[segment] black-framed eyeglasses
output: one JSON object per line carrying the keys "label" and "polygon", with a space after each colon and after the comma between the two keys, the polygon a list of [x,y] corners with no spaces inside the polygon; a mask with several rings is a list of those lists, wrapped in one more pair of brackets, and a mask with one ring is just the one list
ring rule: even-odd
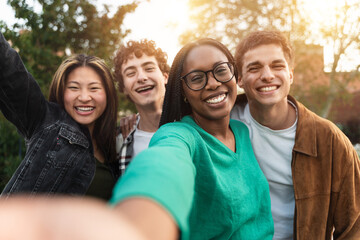
{"label": "black-framed eyeglasses", "polygon": [[206,85],[208,81],[208,73],[211,72],[216,80],[219,82],[224,83],[228,82],[233,78],[234,74],[234,65],[228,62],[221,62],[216,65],[213,69],[206,71],[196,70],[192,71],[181,77],[181,79],[185,81],[186,85],[192,90],[197,91],[203,89]]}

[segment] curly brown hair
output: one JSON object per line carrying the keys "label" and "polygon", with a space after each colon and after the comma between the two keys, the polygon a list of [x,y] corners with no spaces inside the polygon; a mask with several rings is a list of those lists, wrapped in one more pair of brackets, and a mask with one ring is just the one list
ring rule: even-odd
{"label": "curly brown hair", "polygon": [[170,67],[167,62],[167,55],[161,48],[157,48],[155,42],[151,40],[144,39],[139,41],[130,41],[125,45],[121,45],[114,58],[115,75],[115,79],[119,84],[119,91],[122,92],[124,91],[124,81],[123,77],[121,73],[121,68],[122,64],[129,60],[130,56],[133,54],[138,58],[142,57],[143,54],[146,54],[148,56],[154,56],[157,61],[159,67],[163,74],[165,73],[168,74],[170,70]]}

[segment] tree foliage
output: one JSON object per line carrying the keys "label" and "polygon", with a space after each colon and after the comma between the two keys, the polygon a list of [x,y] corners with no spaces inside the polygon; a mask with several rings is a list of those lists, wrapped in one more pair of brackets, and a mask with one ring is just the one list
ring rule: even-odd
{"label": "tree foliage", "polygon": [[29,6],[26,0],[9,0],[8,2],[14,10],[16,18],[22,20],[22,24],[16,23],[11,27],[5,26],[5,37],[12,41],[13,47],[17,48],[28,70],[32,73],[39,83],[42,89],[45,94],[53,75],[61,61],[68,55],[74,53],[84,53],[97,56],[104,59],[111,65],[110,59],[124,37],[128,34],[130,30],[123,29],[122,23],[126,14],[134,11],[137,6],[136,2],[126,5],[120,6],[116,12],[111,18],[109,15],[110,11],[107,5],[105,11],[101,14],[89,0],[42,0],[34,1],[41,7],[41,11],[36,12],[33,7]]}
{"label": "tree foliage", "polygon": [[295,33],[304,31],[305,27],[308,23],[299,13],[296,8],[297,4],[296,0],[287,0],[281,1],[271,0],[267,1],[257,0],[231,0],[227,1],[211,0],[193,0],[189,2],[189,6],[193,13],[191,19],[196,25],[196,29],[190,29],[181,36],[180,41],[183,44],[194,39],[202,37],[212,37],[217,39],[228,45],[233,50],[236,45],[245,35],[254,30],[269,29],[277,29],[286,32],[292,32],[300,37],[302,34]]}
{"label": "tree foliage", "polygon": [[328,21],[330,21],[329,25],[322,26],[319,30],[322,37],[327,43],[333,45],[333,61],[329,67],[331,69],[329,79],[329,85],[327,97],[325,101],[326,103],[320,114],[326,118],[329,114],[332,106],[335,99],[342,95],[344,89],[360,75],[360,61],[351,74],[343,73],[339,68],[339,64],[342,58],[344,58],[351,49],[356,49],[360,50],[360,1],[344,0],[346,1],[342,1],[342,5],[338,6],[333,18]]}
{"label": "tree foliage", "polygon": [[[346,91],[348,84],[359,76],[360,63],[351,75],[340,73],[339,62],[352,49],[360,48],[360,0],[352,0],[338,1],[334,16],[324,19],[317,23],[321,28],[316,28],[310,14],[304,6],[304,1],[298,0],[287,0],[281,1],[271,0],[267,1],[259,0],[230,0],[226,1],[214,0],[190,0],[189,5],[192,12],[191,20],[196,27],[185,32],[179,39],[182,44],[201,37],[211,37],[220,40],[233,50],[238,42],[248,33],[255,30],[274,29],[284,32],[296,46],[295,51],[296,59],[303,59],[301,53],[307,54],[305,44],[312,43],[319,44],[332,43],[334,47],[333,63],[330,67],[331,73],[326,76],[328,84],[319,83],[313,78],[319,77],[323,78],[325,74],[322,69],[322,73],[311,74],[307,71],[315,66],[314,62],[310,59],[306,61],[295,61],[295,75],[302,75],[303,79],[295,79],[295,81],[313,81],[304,93],[303,82],[293,89],[292,93],[297,96],[300,101],[304,101],[308,103],[308,107],[324,117],[328,117],[333,101]],[[319,64],[316,68],[323,68],[323,64]],[[308,102],[310,98],[315,102]]]}
{"label": "tree foliage", "polygon": [[[111,17],[109,7],[105,5],[103,12],[99,12],[91,0],[43,0],[31,1],[38,10],[35,11],[34,7],[30,6],[26,0],[8,0],[8,4],[13,8],[17,22],[11,26],[7,26],[4,22],[0,22],[0,29],[11,43],[14,48],[18,51],[26,67],[38,82],[45,96],[48,94],[48,90],[52,77],[62,60],[72,53],[84,53],[97,56],[104,59],[112,67],[112,57],[124,38],[131,31],[124,28],[122,24],[126,14],[133,12],[139,4],[137,1],[130,4],[119,6],[116,12]],[[13,125],[0,114],[0,190],[1,190],[24,155],[24,143]],[[124,96],[120,96],[120,108],[130,109],[132,106]]]}
{"label": "tree foliage", "polygon": [[25,148],[23,139],[19,135],[16,130],[14,126],[9,122],[1,115],[0,116],[0,175],[0,192],[2,191],[12,174],[15,170],[20,162],[20,161],[24,156]]}

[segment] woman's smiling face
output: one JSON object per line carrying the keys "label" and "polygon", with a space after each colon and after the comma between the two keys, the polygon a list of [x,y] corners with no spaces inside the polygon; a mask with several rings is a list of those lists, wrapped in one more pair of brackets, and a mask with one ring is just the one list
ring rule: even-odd
{"label": "woman's smiling face", "polygon": [[102,115],[105,110],[106,106],[106,94],[104,86],[100,77],[97,72],[90,67],[78,67],[71,72],[68,77],[66,82],[64,94],[64,107],[68,114],[78,123],[88,127],[91,133],[94,126],[96,120]]}
{"label": "woman's smiling face", "polygon": [[[210,120],[218,120],[229,116],[231,110],[236,100],[237,92],[236,80],[234,75],[231,80],[225,83],[222,83],[216,80],[211,72],[207,73],[208,80],[206,86],[202,89],[197,91],[191,90],[182,80],[182,84],[185,96],[192,108],[192,114],[195,120],[203,119]],[[227,62],[229,61],[224,53],[216,47],[211,45],[201,45],[193,48],[188,54],[185,60],[182,73],[183,76],[195,70],[200,70],[205,72],[213,69],[220,63]]]}

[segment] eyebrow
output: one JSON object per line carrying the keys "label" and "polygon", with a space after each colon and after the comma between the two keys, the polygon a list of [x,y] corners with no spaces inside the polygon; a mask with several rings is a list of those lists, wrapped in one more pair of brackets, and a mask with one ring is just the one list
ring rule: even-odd
{"label": "eyebrow", "polygon": [[255,62],[251,62],[248,64],[246,66],[247,69],[252,66],[259,65],[263,65],[258,61],[253,61]]}
{"label": "eyebrow", "polygon": [[[245,67],[248,68],[252,66],[259,65],[264,65],[259,61],[253,61],[255,62],[251,62]],[[275,59],[277,60],[273,60],[271,63],[271,64],[284,63],[286,62],[282,59]]]}
{"label": "eyebrow", "polygon": [[102,82],[95,81],[97,82],[91,82],[87,85],[91,85],[100,84],[101,86]]}
{"label": "eyebrow", "polygon": [[72,81],[67,81],[66,84],[79,84],[79,82],[75,80],[70,80]]}
{"label": "eyebrow", "polygon": [[278,60],[274,60],[272,63],[272,64],[279,63],[286,63],[286,61],[282,59],[276,59]]}
{"label": "eyebrow", "polygon": [[221,63],[228,62],[226,61],[220,60],[218,61],[213,64],[213,68],[214,67],[219,64]]}
{"label": "eyebrow", "polygon": [[[141,67],[144,67],[148,65],[158,65],[154,62],[152,61],[148,61],[143,63],[142,62]],[[136,69],[136,67],[134,66],[130,66],[126,68],[123,70],[123,74],[124,73],[128,70]]]}
{"label": "eyebrow", "polygon": [[[216,62],[212,65],[212,69],[213,71],[215,66],[220,64],[221,63],[227,62],[225,61],[221,60]],[[195,70],[192,70],[188,73],[192,72],[197,71],[204,71],[200,69],[193,69]]]}
{"label": "eyebrow", "polygon": [[147,61],[149,62],[146,62],[140,65],[143,67],[149,65],[153,65],[151,64],[156,65],[158,65],[156,63],[152,61]]}
{"label": "eyebrow", "polygon": [[[80,85],[80,83],[78,81],[74,80],[70,81],[68,81],[67,84],[75,84]],[[97,82],[90,82],[88,85],[100,84],[101,86],[102,82],[95,81]]]}

